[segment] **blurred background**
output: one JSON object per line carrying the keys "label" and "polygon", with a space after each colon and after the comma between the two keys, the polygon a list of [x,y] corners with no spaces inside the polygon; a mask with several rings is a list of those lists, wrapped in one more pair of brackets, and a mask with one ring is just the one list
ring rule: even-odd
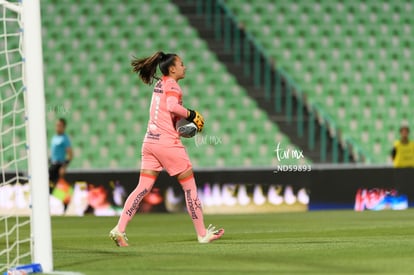
{"label": "blurred background", "polygon": [[[363,210],[368,202],[371,209],[407,208],[414,192],[414,169],[393,169],[391,152],[395,141],[400,139],[400,126],[413,128],[414,100],[413,82],[414,4],[409,0],[349,1],[311,0],[307,1],[269,0],[252,1],[232,0],[171,0],[97,1],[42,0],[41,4],[48,139],[54,135],[56,119],[65,118],[74,153],[66,179],[70,187],[64,193],[86,199],[88,191],[94,190],[92,200],[103,194],[115,215],[130,190],[135,186],[139,171],[141,142],[146,130],[152,88],[141,83],[132,72],[129,64],[132,56],[145,57],[159,50],[176,53],[182,57],[187,68],[186,78],[180,82],[184,93],[184,106],[198,110],[204,115],[206,123],[203,134],[184,141],[198,176],[198,182],[207,212],[297,211],[326,208],[353,208]],[[149,205],[164,205],[156,209],[173,211],[182,201],[178,184],[163,173],[158,181],[158,187]],[[68,202],[68,198],[61,194],[59,200]],[[412,152],[407,166],[412,166]],[[56,214],[63,213],[66,208],[62,208]]]}
{"label": "blurred background", "polygon": [[274,151],[279,142],[286,148],[300,148],[304,153],[306,163],[360,163],[391,164],[390,151],[401,124],[413,125],[412,54],[414,31],[412,25],[413,4],[409,1],[255,1],[163,1],[56,1],[44,0],[42,5],[43,40],[49,136],[53,135],[55,118],[66,117],[75,153],[72,168],[138,168],[140,143],[146,129],[151,88],[143,85],[131,71],[129,63],[132,56],[147,56],[158,50],[177,53],[183,58],[187,68],[187,78],[181,82],[185,93],[184,105],[201,110],[207,121],[204,135],[217,137],[222,143],[215,145],[212,138],[196,149],[194,140],[187,140],[187,145],[195,167],[240,167],[271,166],[277,164]]}

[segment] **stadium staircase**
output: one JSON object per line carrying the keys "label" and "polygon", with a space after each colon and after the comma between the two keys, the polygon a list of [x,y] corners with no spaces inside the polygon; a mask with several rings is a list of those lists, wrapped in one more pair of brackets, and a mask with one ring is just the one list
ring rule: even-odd
{"label": "stadium staircase", "polygon": [[226,20],[224,14],[231,14],[236,20],[254,39],[256,46],[267,58],[276,62],[277,71],[283,71],[290,76],[289,83],[302,93],[299,97],[305,97],[307,106],[313,106],[315,111],[323,114],[324,119],[329,121],[329,131],[339,137],[341,143],[345,142],[351,144],[358,161],[381,164],[389,163],[389,152],[394,140],[398,138],[398,129],[403,124],[413,127],[414,103],[413,82],[413,48],[414,42],[413,15],[414,5],[412,1],[398,0],[359,1],[355,0],[344,1],[316,0],[302,1],[280,0],[243,1],[219,0],[205,0],[195,2],[204,4],[199,9],[208,16],[216,27],[220,21],[216,17]]}
{"label": "stadium staircase", "polygon": [[[184,141],[195,168],[240,167],[277,167],[276,155],[274,151],[279,141],[287,149],[297,149],[278,127],[237,82],[197,33],[187,20],[169,0],[103,1],[61,1],[43,0],[42,7],[43,39],[48,129],[48,136],[53,135],[55,118],[66,117],[68,121],[68,132],[72,138],[75,158],[70,168],[130,168],[137,169],[140,165],[139,150],[146,128],[151,88],[141,83],[131,71],[129,64],[132,55],[147,56],[158,50],[177,53],[182,56],[188,69],[186,78],[180,83],[185,94],[185,105],[200,110],[206,118],[206,126],[202,136]],[[306,156],[301,160],[284,160],[282,164],[302,164],[310,162]]]}

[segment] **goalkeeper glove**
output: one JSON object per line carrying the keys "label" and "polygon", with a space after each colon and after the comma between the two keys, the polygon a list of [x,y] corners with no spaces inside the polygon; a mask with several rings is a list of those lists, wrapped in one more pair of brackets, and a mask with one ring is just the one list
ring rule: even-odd
{"label": "goalkeeper glove", "polygon": [[196,125],[198,133],[199,132],[201,132],[204,126],[204,119],[202,115],[198,112],[193,110],[188,109],[188,113],[189,113],[187,118],[186,119],[187,121],[192,122]]}

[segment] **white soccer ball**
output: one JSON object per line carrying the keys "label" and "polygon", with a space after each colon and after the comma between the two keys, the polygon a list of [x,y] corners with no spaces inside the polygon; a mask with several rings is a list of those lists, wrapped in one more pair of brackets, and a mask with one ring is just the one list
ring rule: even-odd
{"label": "white soccer ball", "polygon": [[197,126],[192,122],[190,122],[185,119],[180,119],[176,124],[176,129],[180,136],[185,138],[189,138],[194,137],[197,132]]}

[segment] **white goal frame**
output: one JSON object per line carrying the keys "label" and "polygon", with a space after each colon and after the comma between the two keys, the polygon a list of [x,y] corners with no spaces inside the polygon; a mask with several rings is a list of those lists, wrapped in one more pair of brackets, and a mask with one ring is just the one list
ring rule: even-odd
{"label": "white goal frame", "polygon": [[49,183],[47,153],[47,144],[44,87],[43,64],[42,39],[41,25],[40,0],[23,0],[22,10],[23,32],[24,72],[24,76],[23,81],[26,88],[27,127],[28,135],[29,179],[31,186],[32,210],[31,223],[31,227],[33,254],[32,252],[33,262],[41,264],[44,272],[51,272],[53,268],[52,241],[50,212],[49,197]]}
{"label": "white goal frame", "polygon": [[43,65],[41,22],[40,7],[40,0],[20,0],[20,4],[0,0],[0,4],[13,11],[21,14],[23,30],[23,77],[26,117],[26,124],[28,156],[28,178],[31,189],[31,221],[32,261],[35,263],[40,263],[44,272],[49,272],[53,271],[53,265],[52,242],[49,197],[49,184],[47,154],[46,122]]}

